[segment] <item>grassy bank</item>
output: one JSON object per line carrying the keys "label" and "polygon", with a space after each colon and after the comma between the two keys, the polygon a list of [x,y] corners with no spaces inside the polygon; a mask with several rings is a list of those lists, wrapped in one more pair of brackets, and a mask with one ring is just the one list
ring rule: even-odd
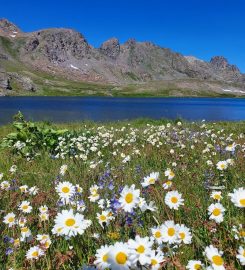
{"label": "grassy bank", "polygon": [[[14,125],[0,127],[0,136],[2,144],[0,159],[0,173],[2,173],[0,196],[0,228],[2,240],[0,244],[0,269],[79,269],[85,265],[92,267],[97,264],[99,270],[108,267],[115,269],[123,265],[125,269],[168,269],[185,269],[193,263],[192,269],[203,269],[197,268],[200,263],[204,269],[208,266],[219,267],[223,265],[227,269],[242,269],[241,260],[237,256],[239,247],[244,245],[244,230],[240,226],[244,221],[244,197],[237,200],[240,205],[234,204],[228,194],[243,186],[245,177],[244,158],[245,139],[244,134],[245,122],[191,123],[174,121],[142,119],[129,122],[117,122],[104,124],[89,122],[53,125],[30,123],[20,119]],[[68,210],[73,209],[73,213],[81,213],[85,220],[80,219],[85,232],[79,231],[70,224],[68,232],[64,228],[65,224],[55,227],[57,217],[64,209]],[[146,241],[151,245],[144,249],[145,257],[144,267],[139,248],[142,244],[136,236],[153,238]],[[26,201],[30,202],[31,210],[28,214],[19,206]],[[46,219],[42,220],[40,206],[47,206]],[[15,221],[8,222],[6,216],[13,212]],[[224,252],[221,256],[215,249],[208,249],[211,245]],[[64,186],[70,190],[71,196],[66,197]],[[127,203],[129,192],[133,197],[133,202]],[[218,212],[221,203],[225,210]],[[30,187],[38,187],[37,193]],[[131,238],[131,245],[126,244]],[[132,187],[128,192],[126,186]],[[69,221],[75,217],[70,215]],[[160,173],[148,176],[154,172]],[[63,215],[63,220],[68,218]],[[75,232],[75,236],[70,235]]]}

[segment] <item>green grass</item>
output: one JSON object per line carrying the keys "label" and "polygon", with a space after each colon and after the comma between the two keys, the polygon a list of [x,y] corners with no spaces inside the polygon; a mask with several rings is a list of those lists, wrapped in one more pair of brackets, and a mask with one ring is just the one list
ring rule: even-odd
{"label": "green grass", "polygon": [[[142,236],[149,236],[151,228],[170,219],[178,223],[184,224],[191,229],[193,236],[192,245],[182,245],[175,250],[175,254],[167,258],[165,269],[182,269],[190,259],[199,259],[205,262],[203,252],[206,246],[212,244],[224,252],[223,256],[227,269],[243,269],[235,257],[238,247],[242,244],[241,240],[235,240],[231,230],[232,226],[244,223],[243,210],[236,207],[232,204],[228,196],[229,192],[244,185],[245,172],[242,148],[245,139],[239,135],[244,133],[245,122],[219,122],[215,124],[209,123],[193,123],[184,122],[182,126],[178,126],[175,121],[143,119],[128,122],[119,122],[103,123],[85,122],[69,124],[51,124],[54,129],[66,128],[78,135],[88,131],[98,137],[98,148],[103,156],[99,157],[96,153],[90,151],[90,146],[86,144],[82,145],[89,151],[87,161],[67,156],[63,159],[51,159],[47,150],[40,148],[41,155],[30,161],[18,155],[13,153],[11,149],[3,149],[0,153],[0,170],[4,175],[3,180],[16,180],[18,186],[26,184],[30,187],[35,185],[40,189],[38,195],[32,196],[21,194],[19,190],[13,191],[0,191],[0,229],[2,237],[7,235],[16,239],[20,235],[18,226],[9,229],[2,222],[3,217],[8,213],[13,211],[16,215],[20,215],[17,206],[22,200],[29,200],[33,208],[32,213],[27,215],[27,223],[35,239],[29,243],[23,243],[9,256],[5,256],[5,250],[9,247],[13,248],[13,244],[0,242],[0,269],[8,269],[12,267],[16,269],[62,269],[66,270],[77,269],[83,265],[93,263],[96,249],[105,244],[112,244],[118,241],[126,241],[136,233]],[[54,217],[59,210],[56,205],[58,195],[55,190],[54,182],[59,173],[60,165],[68,164],[68,171],[59,181],[69,181],[74,184],[79,184],[83,189],[82,198],[85,202],[86,208],[84,215],[86,219],[91,219],[93,223],[83,235],[67,240],[62,237],[55,237],[51,232]],[[122,211],[115,214],[115,219],[105,230],[100,226],[95,215],[102,212],[97,204],[88,201],[89,189],[92,185],[100,182],[102,176],[106,184],[99,192],[101,198],[109,199],[113,196],[120,197],[119,187],[134,184],[141,190],[141,195],[148,201],[154,201],[159,210],[153,213],[142,213],[136,209],[136,216],[132,216],[132,225],[125,224],[125,213]],[[223,222],[218,224],[210,220],[207,211],[208,206],[215,201],[209,197],[211,191],[204,189],[204,184],[208,179],[213,186],[224,186],[221,203],[226,209]],[[165,204],[164,199],[167,191],[163,189],[161,184],[167,181],[163,171],[171,167],[175,174],[172,189],[180,192],[184,199],[184,205],[178,210],[172,210]],[[50,233],[52,243],[45,256],[36,262],[31,263],[24,258],[26,252],[30,247],[38,244],[34,236],[41,233]],[[159,182],[149,188],[145,194],[140,184],[143,178],[153,171],[161,172]],[[50,221],[43,224],[38,220],[38,207],[45,204],[50,208]],[[228,142],[227,137],[232,141],[241,144],[237,148],[235,155],[214,149],[218,146],[224,149]],[[233,158],[235,163],[223,172],[217,170],[215,165],[218,161]],[[0,127],[0,140],[14,130],[12,125]],[[130,155],[131,159],[128,163],[122,163],[123,158],[120,154]],[[92,169],[88,166],[90,161],[97,161],[103,161]],[[113,134],[110,142],[98,134]],[[8,171],[14,163],[18,169],[13,175]],[[208,144],[214,145],[210,152],[202,153]],[[109,190],[107,185],[112,179],[115,189]],[[113,146],[113,142],[122,139],[124,145],[119,144]],[[207,160],[211,160],[215,166],[207,166]],[[92,238],[93,232],[100,235],[98,239]],[[132,130],[136,134],[135,142],[129,142],[134,137]],[[143,226],[138,225],[139,220],[143,221]],[[135,154],[136,149],[140,150],[140,154]],[[155,146],[151,143],[156,138]],[[106,140],[109,146],[104,147]],[[174,149],[174,153],[170,153],[170,149]],[[169,122],[172,127],[166,127]],[[117,150],[117,155],[111,154]],[[166,129],[159,129],[164,125]],[[162,144],[158,148],[159,140]],[[176,168],[172,165],[176,161]],[[97,128],[103,126],[102,130]],[[110,165],[106,167],[108,161]],[[105,176],[109,172],[109,176]]]}

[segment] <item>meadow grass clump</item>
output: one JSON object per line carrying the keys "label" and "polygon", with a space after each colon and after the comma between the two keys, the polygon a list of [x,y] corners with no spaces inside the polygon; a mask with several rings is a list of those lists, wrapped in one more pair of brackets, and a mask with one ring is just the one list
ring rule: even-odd
{"label": "meadow grass clump", "polygon": [[245,143],[243,122],[231,123],[192,123],[181,121],[175,121],[142,119],[128,122],[100,123],[87,122],[68,125],[26,122],[23,117],[18,117],[12,126],[0,128],[1,145],[0,170],[0,229],[1,233],[0,250],[0,269],[120,269],[242,269],[244,264],[244,242],[245,238],[244,219],[245,196],[244,183],[244,159]]}

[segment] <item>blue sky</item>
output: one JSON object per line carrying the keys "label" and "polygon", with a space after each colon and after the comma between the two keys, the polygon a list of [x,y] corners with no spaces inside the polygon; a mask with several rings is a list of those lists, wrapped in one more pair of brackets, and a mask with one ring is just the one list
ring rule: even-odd
{"label": "blue sky", "polygon": [[115,0],[105,0],[101,1],[93,0],[48,0],[35,1],[25,0],[1,0],[0,12],[0,16],[9,19],[19,26],[24,31],[30,31],[52,27],[66,27],[73,28],[82,33],[93,46],[97,47],[104,41],[112,37],[117,37],[123,43],[129,38],[134,38],[139,41],[151,41],[161,46],[170,48],[185,55],[192,55],[208,61],[213,55],[222,55],[228,58],[231,63],[235,64],[245,73],[245,0],[182,0],[152,0],[148,1],[144,0],[125,0],[121,1]]}

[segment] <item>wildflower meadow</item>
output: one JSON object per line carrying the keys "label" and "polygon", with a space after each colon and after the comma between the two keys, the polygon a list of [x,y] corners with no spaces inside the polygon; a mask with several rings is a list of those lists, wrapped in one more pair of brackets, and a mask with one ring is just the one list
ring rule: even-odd
{"label": "wildflower meadow", "polygon": [[49,269],[77,270],[88,269],[111,269],[116,270],[139,269],[187,269],[191,270],[204,269],[212,270],[235,269],[243,269],[245,262],[245,217],[244,213],[245,203],[245,122],[234,123],[220,122],[215,123],[156,120],[138,120],[125,122],[103,123],[86,122],[68,125],[58,125],[26,121],[20,114],[11,125],[0,128],[1,145],[0,172],[0,270]]}

